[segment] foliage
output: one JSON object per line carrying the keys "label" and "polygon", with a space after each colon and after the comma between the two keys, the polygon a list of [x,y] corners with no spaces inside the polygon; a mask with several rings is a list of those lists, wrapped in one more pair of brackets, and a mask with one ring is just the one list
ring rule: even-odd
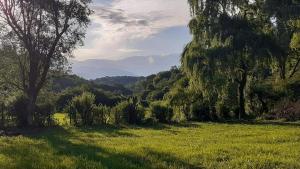
{"label": "foliage", "polygon": [[269,118],[278,119],[285,119],[291,121],[293,121],[300,120],[300,101],[298,100],[297,102],[293,102],[288,99],[284,99],[286,100],[282,100],[279,102],[277,104],[272,112],[275,115],[272,117],[270,117],[271,113],[269,116]]}
{"label": "foliage", "polygon": [[[249,107],[253,106],[251,89],[270,78],[277,79],[277,72],[279,72],[279,78],[285,81],[291,81],[291,77],[296,77],[300,60],[297,45],[298,19],[300,15],[299,5],[299,1],[284,1],[280,2],[266,1],[238,1],[228,0],[224,1],[218,0],[210,1],[198,0],[190,0],[189,2],[191,9],[192,19],[189,24],[190,31],[193,36],[192,40],[185,48],[182,55],[182,67],[190,81],[190,86],[192,91],[203,97],[203,101],[208,102],[210,112],[219,118],[229,118],[233,117],[244,118],[248,118],[252,113]],[[265,110],[260,111],[267,111],[265,103],[260,97],[259,99]],[[289,79],[286,79],[288,73],[290,73]],[[237,112],[235,105],[239,105]]]}
{"label": "foliage", "polygon": [[144,77],[140,77],[126,76],[116,76],[112,77],[106,77],[98,78],[92,81],[97,84],[112,86],[119,85],[120,85],[124,86],[128,88],[129,88],[136,83],[140,81],[144,80]]}
{"label": "foliage", "polygon": [[164,123],[170,123],[172,120],[173,114],[173,110],[165,103],[161,101],[155,101],[157,102],[152,102],[150,106],[150,110],[152,114],[159,122]]}
{"label": "foliage", "polygon": [[73,98],[68,105],[65,110],[69,115],[71,120],[75,122],[73,123],[76,125],[92,125],[93,123],[93,111],[95,104],[95,95],[94,95],[91,93],[85,92],[80,95]]}
{"label": "foliage", "polygon": [[21,0],[12,1],[8,0],[0,0],[0,24],[4,26],[4,30],[8,33],[4,35],[6,41],[1,41],[1,45],[4,44],[12,47],[17,51],[16,59],[18,67],[18,81],[17,85],[28,99],[27,105],[26,122],[24,125],[32,125],[33,121],[33,114],[35,110],[36,102],[40,90],[44,87],[49,71],[54,70],[58,70],[66,66],[67,58],[71,56],[73,51],[77,45],[81,43],[85,35],[85,31],[90,21],[89,16],[92,12],[89,7],[90,0],[73,0],[69,1],[65,0],[50,1],[36,0],[33,1]]}
{"label": "foliage", "polygon": [[120,123],[135,124],[140,124],[142,121],[144,117],[144,113],[139,106],[136,98],[130,98],[129,100],[121,102],[114,107],[115,119],[115,124],[119,125]]}
{"label": "foliage", "polygon": [[170,88],[183,76],[181,72],[177,67],[173,67],[170,71],[167,71],[161,72],[155,75],[151,75],[147,77],[143,80],[135,84],[133,88],[134,94],[135,95],[140,99],[138,100],[150,102],[158,100],[163,100],[164,97],[167,92],[169,92]]}
{"label": "foliage", "polygon": [[26,123],[27,119],[27,114],[26,109],[25,109],[28,103],[28,98],[25,96],[21,94],[18,94],[18,95],[10,97],[7,101],[6,103],[9,110],[8,111],[12,113],[12,115],[16,117],[17,125],[20,126],[24,126]]}
{"label": "foliage", "polygon": [[124,99],[123,97],[116,93],[112,93],[108,91],[104,91],[104,89],[100,88],[99,88],[96,86],[91,85],[87,84],[83,84],[85,85],[77,86],[64,90],[58,94],[58,98],[56,104],[57,109],[58,111],[62,111],[64,107],[68,104],[68,102],[72,100],[72,98],[81,94],[86,91],[87,91],[94,94],[95,96],[95,104],[100,104],[112,107],[116,105],[119,102]]}
{"label": "foliage", "polygon": [[200,101],[200,100],[195,102],[190,105],[190,113],[192,117],[192,120],[203,121],[210,121],[214,120],[211,115],[210,112],[211,112],[210,109],[209,104],[206,102]]}
{"label": "foliage", "polygon": [[52,117],[54,113],[54,107],[53,103],[47,102],[49,103],[45,102],[47,103],[37,104],[36,109],[34,116],[34,121],[38,124],[36,125],[42,127],[47,126],[52,126],[54,125],[54,121],[53,121]]}
{"label": "foliage", "polygon": [[111,120],[111,108],[108,107],[104,105],[97,105],[99,106],[95,106],[92,111],[93,113],[93,120],[94,124],[102,125],[109,124],[109,123]]}

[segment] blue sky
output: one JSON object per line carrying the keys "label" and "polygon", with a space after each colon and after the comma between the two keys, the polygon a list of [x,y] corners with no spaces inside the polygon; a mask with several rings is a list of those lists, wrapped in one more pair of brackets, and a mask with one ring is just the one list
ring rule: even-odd
{"label": "blue sky", "polygon": [[177,53],[181,53],[184,45],[190,41],[191,37],[188,30],[187,25],[190,19],[189,12],[189,8],[187,4],[187,0],[94,0],[92,7],[94,13],[91,17],[92,22],[87,31],[87,35],[85,41],[85,45],[74,51],[75,58],[76,60],[99,59],[110,59],[114,60],[132,56],[164,55]]}

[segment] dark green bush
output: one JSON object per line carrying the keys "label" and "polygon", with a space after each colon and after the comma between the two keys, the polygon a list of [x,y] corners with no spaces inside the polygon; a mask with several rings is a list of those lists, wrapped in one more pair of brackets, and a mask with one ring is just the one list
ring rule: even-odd
{"label": "dark green bush", "polygon": [[192,115],[192,119],[194,120],[201,121],[205,121],[212,120],[210,114],[210,108],[208,104],[203,103],[199,101],[199,102],[192,103],[190,106],[190,114]]}
{"label": "dark green bush", "polygon": [[167,123],[171,122],[173,116],[173,112],[172,108],[171,108],[162,102],[158,102],[160,101],[156,102],[153,102],[150,106],[150,110],[152,114],[159,122],[163,123]]}
{"label": "dark green bush", "polygon": [[53,103],[41,103],[43,104],[38,104],[36,107],[36,111],[34,115],[34,121],[36,124],[37,125],[41,127],[46,126],[50,126],[54,124],[54,122],[52,118],[52,116],[54,113],[55,105],[54,107]]}
{"label": "dark green bush", "polygon": [[114,108],[115,118],[115,122],[117,125],[121,123],[136,124],[137,124],[141,123],[144,117],[144,113],[139,107],[137,101],[137,99],[133,98],[132,98],[127,101],[124,101],[120,103],[116,106]]}
{"label": "dark green bush", "polygon": [[65,110],[69,115],[72,121],[74,121],[75,125],[92,125],[93,123],[93,110],[95,106],[94,104],[95,100],[95,95],[92,95],[94,94],[88,92],[84,92],[79,96],[74,97],[68,105]]}
{"label": "dark green bush", "polygon": [[89,92],[95,95],[95,104],[100,105],[105,105],[111,107],[115,106],[116,104],[122,100],[122,96],[119,95],[114,93],[108,92],[106,92],[102,90],[97,88],[93,88],[92,86],[80,86],[82,87],[77,87],[68,89],[61,93],[60,93],[56,102],[56,108],[58,111],[62,111],[75,96],[78,96],[85,92]]}
{"label": "dark green bush", "polygon": [[16,120],[17,126],[21,126],[20,127],[28,125],[27,124],[27,120],[26,120],[28,112],[27,114],[27,112],[28,98],[26,96],[22,95],[18,95],[13,97],[11,97],[7,102],[8,108],[9,110],[7,111],[11,112],[14,117],[16,117]]}

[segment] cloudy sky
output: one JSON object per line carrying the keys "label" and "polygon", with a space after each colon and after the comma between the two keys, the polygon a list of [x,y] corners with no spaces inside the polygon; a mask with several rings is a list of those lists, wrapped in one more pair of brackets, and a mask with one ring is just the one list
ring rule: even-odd
{"label": "cloudy sky", "polygon": [[184,46],[190,39],[190,37],[187,26],[190,18],[189,13],[189,8],[186,0],[94,0],[92,7],[94,13],[92,17],[92,23],[89,27],[85,41],[85,45],[74,51],[74,53],[76,60],[99,59],[111,59],[113,60],[133,56],[164,55],[177,53],[181,53]]}

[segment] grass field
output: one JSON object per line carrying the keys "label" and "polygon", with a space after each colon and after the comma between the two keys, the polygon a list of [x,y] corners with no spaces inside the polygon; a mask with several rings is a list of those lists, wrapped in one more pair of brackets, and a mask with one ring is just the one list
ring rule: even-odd
{"label": "grass field", "polygon": [[283,124],[279,125],[263,124],[228,124],[206,123],[188,123],[190,124],[173,126],[165,125],[161,125],[153,127],[125,127],[121,128],[107,127],[82,128],[64,127],[59,127],[45,130],[34,134],[30,134],[26,136],[10,137],[0,137],[0,169],[29,169],[33,168],[52,169],[96,169],[100,168],[115,169],[181,169],[212,168],[264,168],[268,169],[275,168],[285,168],[287,169],[300,168],[300,124]]}

